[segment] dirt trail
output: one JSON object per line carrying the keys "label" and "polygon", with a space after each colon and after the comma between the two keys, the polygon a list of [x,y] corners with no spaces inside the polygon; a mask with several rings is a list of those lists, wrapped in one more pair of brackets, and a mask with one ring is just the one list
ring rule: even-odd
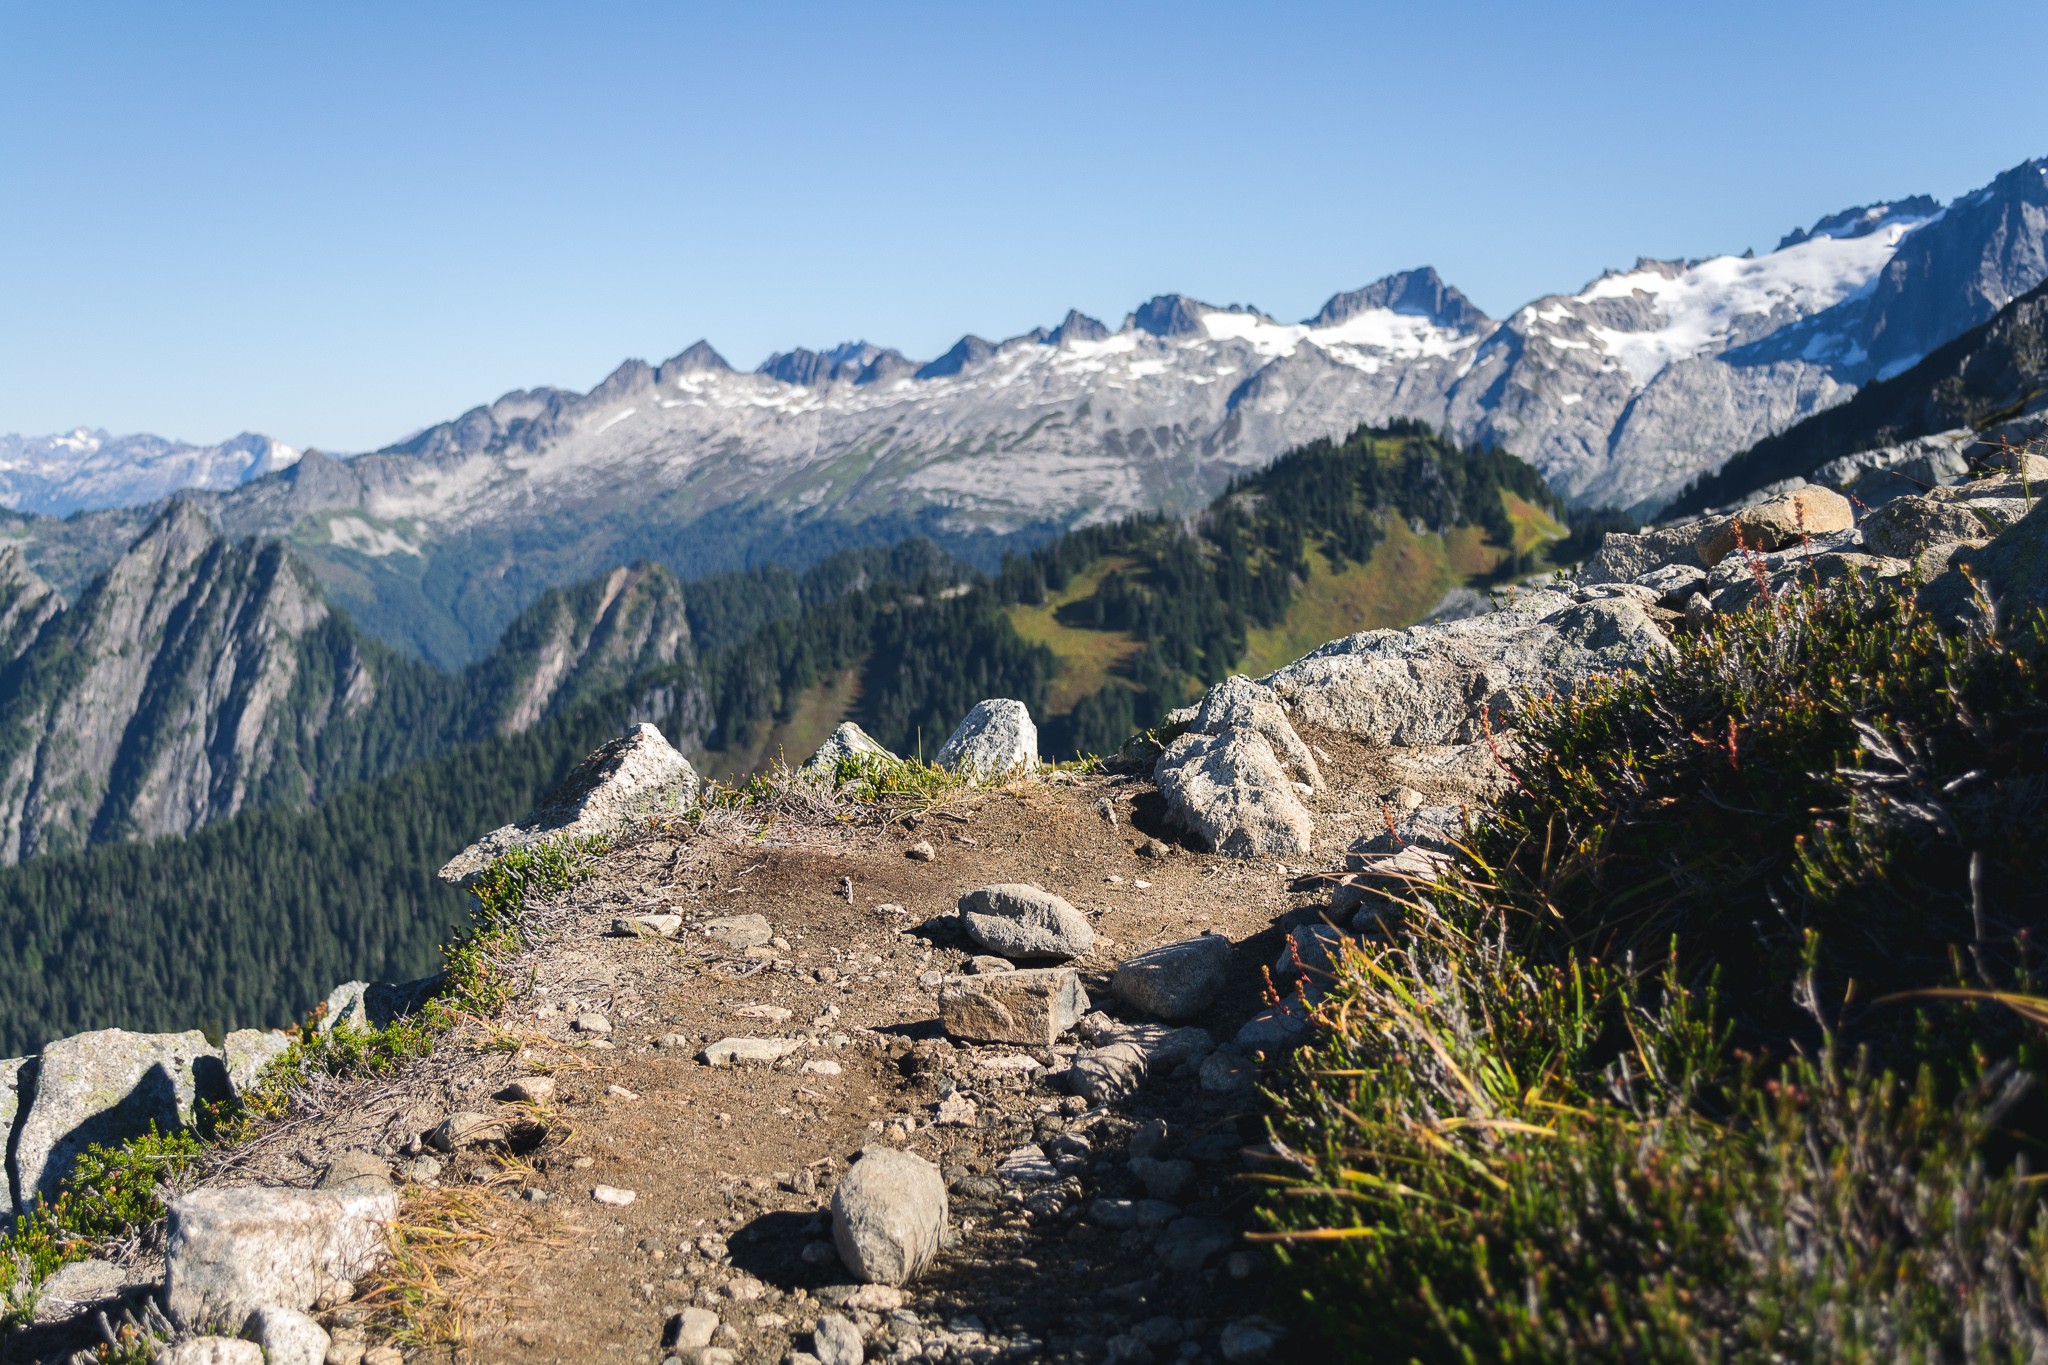
{"label": "dirt trail", "polygon": [[[1233,1242],[1249,1211],[1248,1150],[1262,1138],[1252,1092],[1205,1093],[1192,1067],[1153,1076],[1127,1101],[1094,1109],[1048,1082],[1086,1042],[1072,1033],[1048,1050],[953,1043],[937,1026],[935,976],[963,971],[974,951],[955,928],[957,897],[988,882],[1027,881],[1059,894],[1089,915],[1098,937],[1078,966],[1097,1008],[1117,1014],[1107,978],[1131,953],[1214,929],[1235,944],[1229,987],[1197,1023],[1221,1042],[1263,1004],[1264,975],[1291,924],[1317,915],[1324,900],[1292,867],[1206,855],[1174,844],[1149,782],[1102,775],[970,792],[922,818],[878,827],[727,818],[623,841],[590,879],[538,914],[548,931],[520,965],[524,990],[500,1018],[441,1047],[434,1061],[316,1126],[274,1136],[248,1158],[248,1177],[306,1182],[339,1151],[369,1147],[392,1157],[425,1214],[458,1196],[490,1234],[440,1287],[465,1321],[465,1356],[488,1362],[662,1361],[664,1323],[685,1307],[711,1308],[721,1321],[711,1345],[742,1361],[782,1362],[829,1306],[857,1319],[871,1359],[1218,1360],[1221,1328],[1266,1306],[1262,1260]],[[907,1147],[939,1164],[952,1192],[949,1243],[938,1264],[901,1296],[856,1287],[829,1248],[829,1191],[864,1146]],[[1398,780],[1340,738],[1317,734],[1335,797],[1320,804],[1317,867],[1335,866],[1348,839],[1378,824],[1378,796]],[[533,1118],[547,1135],[527,1151],[487,1143],[439,1155],[417,1141],[449,1112]],[[796,1040],[793,1052],[771,1065],[711,1067],[700,1058],[706,1045],[734,1036]],[[763,915],[773,941],[746,948],[704,936],[708,919]],[[677,939],[618,936],[615,919],[657,912],[684,917]],[[551,1076],[555,1094],[541,1105],[507,1105],[493,1098],[512,1079]],[[1130,1168],[1132,1137],[1158,1162],[1149,1185]],[[1005,1159],[1032,1144],[1045,1156],[1037,1170],[1001,1169]],[[632,1192],[625,1205],[598,1202],[599,1189]],[[933,846],[930,862],[907,856],[918,841]]]}

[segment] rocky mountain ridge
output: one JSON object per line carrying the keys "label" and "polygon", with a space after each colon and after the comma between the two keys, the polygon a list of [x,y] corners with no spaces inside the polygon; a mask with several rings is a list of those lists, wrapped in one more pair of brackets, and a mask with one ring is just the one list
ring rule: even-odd
{"label": "rocky mountain ridge", "polygon": [[[1116,329],[1081,315],[997,343],[968,335],[942,357],[923,363],[867,342],[783,353],[742,374],[702,341],[657,366],[630,360],[590,392],[518,390],[389,448],[343,462],[316,455],[232,492],[205,495],[230,534],[290,535],[340,604],[375,631],[451,668],[479,655],[513,614],[546,587],[590,577],[619,562],[654,557],[689,575],[773,559],[805,563],[845,544],[887,542],[917,530],[987,562],[1001,542],[1137,511],[1185,512],[1293,445],[1405,416],[1527,457],[1575,505],[1653,509],[1737,452],[1905,366],[2048,276],[2048,163],[2032,161],[1939,211],[1923,197],[1833,214],[1763,256],[1641,262],[1570,295],[1543,297],[1496,324],[1426,268],[1335,297],[1302,324],[1169,294],[1140,305]],[[22,528],[29,560],[90,552],[91,523]]]}
{"label": "rocky mountain ridge", "polygon": [[16,512],[62,517],[78,512],[148,504],[186,490],[227,490],[293,465],[302,453],[267,436],[245,432],[217,445],[203,446],[146,434],[115,436],[104,430],[81,428],[40,438],[0,434],[0,506]]}

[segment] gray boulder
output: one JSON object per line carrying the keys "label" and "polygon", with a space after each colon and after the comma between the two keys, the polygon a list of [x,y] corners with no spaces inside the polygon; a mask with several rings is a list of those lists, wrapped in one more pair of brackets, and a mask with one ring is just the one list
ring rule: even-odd
{"label": "gray boulder", "polygon": [[1248,730],[1259,734],[1292,770],[1293,778],[1317,792],[1325,787],[1319,768],[1308,746],[1300,739],[1273,689],[1236,674],[1208,689],[1189,726],[1192,731],[1218,736],[1233,730]]}
{"label": "gray boulder", "polygon": [[1709,521],[1700,534],[1696,546],[1700,562],[1711,569],[1739,547],[1759,552],[1778,551],[1813,537],[1852,530],[1855,522],[1853,505],[1845,496],[1826,487],[1808,486],[1745,508],[1729,517]]}
{"label": "gray boulder", "polygon": [[1095,933],[1087,918],[1061,897],[1029,884],[988,885],[966,893],[957,901],[961,925],[968,938],[981,947],[1008,958],[1028,960],[1065,960],[1082,956],[1094,945]]}
{"label": "gray boulder", "polygon": [[884,1147],[867,1149],[836,1187],[831,1204],[834,1243],[844,1264],[860,1281],[901,1286],[917,1276],[939,1254],[948,1217],[945,1183],[938,1167],[913,1154]]}
{"label": "gray boulder", "polygon": [[380,1029],[417,1011],[442,985],[444,976],[438,975],[402,983],[372,983],[353,981],[339,985],[327,996],[317,1028],[322,1035],[342,1024],[359,1029]]}
{"label": "gray boulder", "polygon": [[1008,699],[991,699],[978,702],[961,722],[934,759],[939,767],[963,773],[978,781],[1036,770],[1039,760],[1037,730],[1024,703]]}
{"label": "gray boulder", "polygon": [[1489,722],[1497,731],[1502,720],[1520,709],[1527,695],[1572,689],[1592,676],[1634,668],[1670,644],[1645,604],[1626,594],[1580,602],[1559,591],[1522,593],[1490,615],[1427,626],[1364,632],[1328,644],[1263,679],[1297,718],[1386,746],[1463,745],[1482,740]]}
{"label": "gray boulder", "polygon": [[866,756],[892,761],[897,757],[866,733],[859,725],[849,721],[841,723],[799,769],[799,775],[817,781],[831,780],[843,760]]}
{"label": "gray boulder", "polygon": [[2010,620],[2016,612],[2048,605],[2048,503],[2038,503],[2026,516],[1980,549],[1954,556],[1953,566],[1922,588],[1921,601],[1940,618],[1955,621],[1976,616],[1978,590],[1987,595],[2001,619]]}
{"label": "gray boulder", "polygon": [[1695,550],[1699,532],[1698,522],[1674,527],[1650,529],[1637,534],[1610,531],[1605,535],[1599,548],[1578,571],[1577,581],[1585,585],[1637,581],[1656,570],[1675,565],[1704,570]]}
{"label": "gray boulder", "polygon": [[230,1097],[226,1068],[200,1031],[152,1036],[108,1028],[48,1043],[38,1062],[32,1100],[17,1135],[14,1154],[19,1208],[52,1197],[85,1148],[94,1143],[111,1145],[146,1133],[153,1122],[161,1132],[176,1131],[191,1124],[198,1100],[221,1101]]}
{"label": "gray boulder", "polygon": [[1221,734],[1189,733],[1170,744],[1154,766],[1154,781],[1176,824],[1194,834],[1209,849],[1236,857],[1298,855],[1310,852],[1314,821],[1268,739],[1252,729],[1231,729]]}
{"label": "gray boulder", "polygon": [[438,873],[443,881],[467,889],[506,854],[560,840],[611,836],[654,810],[685,810],[696,793],[700,780],[689,763],[653,725],[643,723],[590,754],[520,822],[490,832],[449,861]]}
{"label": "gray boulder", "polygon": [[1864,546],[1876,554],[1911,559],[1936,544],[1986,540],[2002,528],[1987,525],[1985,518],[1974,511],[1967,500],[1941,496],[1937,493],[1895,498],[1864,519],[1861,525]]}
{"label": "gray boulder", "polygon": [[1161,946],[1136,955],[1119,964],[1112,980],[1112,992],[1122,1001],[1157,1018],[1176,1023],[1202,1012],[1215,998],[1226,982],[1232,946],[1226,935],[1206,933],[1196,938]]}
{"label": "gray boulder", "polygon": [[1091,1004],[1077,972],[1069,966],[1019,971],[1014,970],[949,978],[941,985],[938,1004],[941,1025],[953,1036],[973,1041],[1048,1047],[1087,1013]]}
{"label": "gray boulder", "polygon": [[1199,1027],[1168,1028],[1161,1025],[1140,1024],[1108,1027],[1097,1035],[1098,1046],[1078,1054],[1060,1080],[1069,1090],[1096,1105],[1119,1102],[1137,1091],[1151,1072],[1201,1063],[1215,1047],[1214,1039]]}
{"label": "gray boulder", "polygon": [[313,1319],[304,1313],[273,1305],[259,1308],[252,1313],[243,1328],[243,1336],[261,1347],[267,1365],[324,1365],[331,1342],[329,1334]]}
{"label": "gray boulder", "polygon": [[301,1312],[375,1268],[384,1255],[388,1228],[398,1215],[399,1201],[395,1189],[306,1190],[268,1187],[205,1188],[175,1199],[169,1206],[166,1257],[166,1299],[172,1320],[187,1329],[241,1328],[257,1310],[279,1306]]}
{"label": "gray boulder", "polygon": [[289,1049],[293,1040],[292,1035],[282,1030],[243,1029],[228,1033],[223,1041],[222,1054],[229,1082],[238,1096],[246,1094],[256,1083],[265,1067]]}

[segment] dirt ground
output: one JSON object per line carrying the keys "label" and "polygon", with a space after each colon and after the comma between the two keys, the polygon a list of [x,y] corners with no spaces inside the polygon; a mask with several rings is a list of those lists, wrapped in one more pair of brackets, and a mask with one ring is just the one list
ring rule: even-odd
{"label": "dirt ground", "polygon": [[[953,1042],[937,1024],[937,975],[966,971],[974,951],[955,927],[958,897],[990,882],[1029,882],[1065,897],[1094,923],[1095,947],[1076,965],[1098,1010],[1121,1017],[1107,986],[1117,962],[1143,949],[1216,930],[1235,944],[1230,986],[1196,1023],[1222,1042],[1265,1003],[1266,974],[1292,924],[1319,916],[1328,899],[1311,873],[1339,868],[1351,841],[1384,828],[1381,799],[1404,781],[1440,801],[1477,790],[1471,754],[1391,760],[1335,735],[1307,733],[1326,765],[1315,855],[1294,865],[1218,857],[1182,845],[1149,781],[1131,774],[1064,775],[964,793],[941,808],[881,825],[730,816],[637,834],[619,843],[589,880],[533,913],[539,939],[518,964],[521,992],[499,1018],[462,1029],[415,1069],[331,1098],[320,1121],[285,1125],[242,1153],[222,1178],[310,1185],[337,1155],[368,1149],[399,1171],[413,1228],[402,1272],[326,1315],[345,1365],[355,1347],[397,1338],[411,1359],[654,1364],[669,1355],[663,1326],[686,1306],[713,1309],[721,1322],[711,1343],[739,1361],[783,1362],[828,1307],[856,1319],[872,1360],[1220,1360],[1221,1328],[1248,1315],[1287,1316],[1269,1300],[1264,1254],[1234,1240],[1249,1216],[1262,1131],[1256,1092],[1205,1093],[1191,1067],[1153,1076],[1128,1100],[1094,1109],[1051,1079],[1086,1042],[1073,1033],[1045,1050]],[[937,1162],[950,1188],[950,1239],[938,1263],[902,1294],[856,1287],[829,1247],[830,1190],[864,1147],[901,1146]],[[709,1044],[731,1036],[794,1039],[793,1052],[771,1065],[712,1067],[700,1055]],[[421,1141],[451,1113],[477,1113],[511,1124],[507,1137],[439,1152]],[[704,935],[704,921],[749,913],[769,920],[771,943],[730,947]],[[1129,1142],[1140,1133],[1155,1158],[1189,1163],[1161,1190],[1131,1171]],[[616,933],[620,917],[667,913],[684,918],[675,939]],[[513,1080],[550,1077],[554,1094],[538,1103],[499,1099]],[[1045,1159],[1036,1170],[1001,1169],[1005,1159],[1033,1144]]]}

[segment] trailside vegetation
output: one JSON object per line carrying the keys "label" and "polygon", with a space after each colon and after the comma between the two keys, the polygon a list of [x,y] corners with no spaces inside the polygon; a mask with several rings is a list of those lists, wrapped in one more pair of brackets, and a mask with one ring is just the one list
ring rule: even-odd
{"label": "trailside vegetation", "polygon": [[1540,702],[1520,721],[1499,819],[1471,832],[1463,870],[1387,903],[1361,949],[1347,952],[1316,1011],[1322,1030],[1277,1090],[1276,1151],[1262,1213],[1289,1283],[1332,1359],[1537,1361],[2024,1360],[2048,1353],[2048,1220],[2037,1175],[2042,1117],[2041,889],[2048,877],[2048,622],[2037,614],[1992,633],[1943,634],[1900,586],[1851,585],[1758,604],[1686,637],[1645,671]]}

